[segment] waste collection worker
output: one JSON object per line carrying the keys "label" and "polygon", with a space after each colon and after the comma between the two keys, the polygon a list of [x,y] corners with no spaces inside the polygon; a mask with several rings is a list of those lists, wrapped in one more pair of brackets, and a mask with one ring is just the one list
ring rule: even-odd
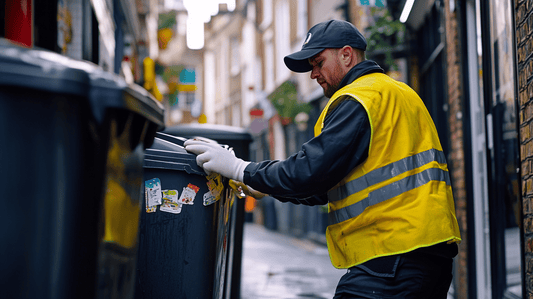
{"label": "waste collection worker", "polygon": [[311,72],[310,76],[323,88],[325,97],[330,98],[315,125],[315,137],[304,144],[299,152],[282,161],[249,162],[241,160],[217,144],[191,140],[185,142],[186,150],[197,154],[197,163],[209,172],[215,172],[251,187],[247,192],[268,194],[281,201],[309,205],[328,204],[329,224],[325,233],[331,262],[337,268],[349,269],[340,280],[334,298],[446,298],[452,279],[452,262],[458,251],[457,243],[461,242],[447,164],[434,124],[421,99],[410,87],[387,76],[378,64],[365,58],[366,40],[356,27],[346,21],[330,20],[313,26],[308,33],[301,50],[284,58],[285,65],[294,72]]}

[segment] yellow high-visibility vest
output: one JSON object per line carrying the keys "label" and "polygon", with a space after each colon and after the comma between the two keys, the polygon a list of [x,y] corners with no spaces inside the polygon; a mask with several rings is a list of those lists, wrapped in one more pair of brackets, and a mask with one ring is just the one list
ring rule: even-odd
{"label": "yellow high-visibility vest", "polygon": [[455,210],[451,185],[446,160],[432,119],[421,99],[410,87],[381,73],[372,73],[359,78],[336,92],[331,98],[322,112],[315,126],[315,137],[320,134],[324,125],[324,120],[329,111],[348,96],[361,103],[368,115],[371,128],[371,135],[368,158],[354,169],[340,182],[328,192],[329,225],[326,232],[326,236],[331,262],[337,268],[349,268],[365,262],[374,258],[403,253],[444,242],[452,243],[461,241]]}

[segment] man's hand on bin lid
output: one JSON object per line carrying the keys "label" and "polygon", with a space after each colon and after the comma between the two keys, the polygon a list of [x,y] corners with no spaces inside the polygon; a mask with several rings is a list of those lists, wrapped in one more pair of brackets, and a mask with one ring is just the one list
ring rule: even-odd
{"label": "man's hand on bin lid", "polygon": [[196,136],[198,137],[195,137],[191,140],[202,141],[207,143],[211,143],[218,144],[218,142],[212,139],[200,136]]}
{"label": "man's hand on bin lid", "polygon": [[236,157],[233,151],[216,143],[210,143],[195,139],[189,139],[183,144],[186,150],[197,155],[196,160],[198,165],[204,169],[208,174],[213,172],[237,181],[243,181],[244,170],[249,163],[250,163]]}
{"label": "man's hand on bin lid", "polygon": [[[260,199],[268,195],[266,194],[256,190],[249,186],[241,182],[233,180],[230,180],[229,183],[230,187],[235,190],[239,193],[243,193],[245,195],[253,197],[256,199]],[[239,197],[241,198],[246,197],[241,195]]]}

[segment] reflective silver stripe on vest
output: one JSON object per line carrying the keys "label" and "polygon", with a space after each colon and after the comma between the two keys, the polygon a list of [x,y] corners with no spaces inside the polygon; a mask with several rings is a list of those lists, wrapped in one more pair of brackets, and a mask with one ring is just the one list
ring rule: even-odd
{"label": "reflective silver stripe on vest", "polygon": [[334,189],[328,191],[328,200],[331,202],[344,199],[353,194],[363,190],[373,185],[390,179],[407,171],[413,170],[434,161],[443,164],[447,163],[443,152],[435,149],[431,149],[400,160],[374,170],[361,177],[360,177]]}
{"label": "reflective silver stripe on vest", "polygon": [[416,174],[412,175],[370,192],[367,198],[365,198],[358,202],[338,210],[329,212],[328,216],[329,220],[329,225],[333,225],[358,216],[368,207],[377,204],[423,185],[431,181],[444,181],[447,185],[451,185],[448,171],[438,168],[430,168]]}

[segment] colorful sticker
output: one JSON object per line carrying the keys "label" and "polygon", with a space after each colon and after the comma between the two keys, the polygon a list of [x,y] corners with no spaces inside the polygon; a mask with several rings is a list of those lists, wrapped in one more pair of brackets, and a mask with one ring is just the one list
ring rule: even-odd
{"label": "colorful sticker", "polygon": [[194,185],[189,183],[187,186],[183,188],[183,191],[179,199],[179,203],[193,205],[195,197],[200,188]]}
{"label": "colorful sticker", "polygon": [[210,191],[217,190],[218,190],[222,191],[224,187],[222,183],[222,176],[218,174],[214,173],[212,173],[206,177],[208,181],[206,182],[207,186]]}
{"label": "colorful sticker", "polygon": [[162,193],[163,202],[161,206],[160,207],[160,211],[162,211],[176,214],[180,213],[182,209],[182,205],[178,201],[178,191],[176,190],[163,190]]}
{"label": "colorful sticker", "polygon": [[145,191],[146,205],[146,209],[147,213],[151,213],[156,211],[156,207],[161,204],[162,200],[161,188],[161,184],[160,179],[156,178],[144,182],[146,183],[145,184]]}
{"label": "colorful sticker", "polygon": [[206,177],[208,181],[206,183],[209,190],[209,192],[205,193],[203,199],[204,206],[210,205],[211,204],[219,200],[224,189],[224,187],[222,181],[222,176],[218,174],[214,173],[212,173]]}
{"label": "colorful sticker", "polygon": [[210,205],[216,202],[220,199],[220,193],[218,193],[218,195],[213,194],[213,191],[209,191],[205,193],[203,197],[203,205],[206,206]]}
{"label": "colorful sticker", "polygon": [[151,213],[156,212],[157,208],[156,206],[148,206],[148,189],[145,189],[146,207],[146,211],[147,213]]}

